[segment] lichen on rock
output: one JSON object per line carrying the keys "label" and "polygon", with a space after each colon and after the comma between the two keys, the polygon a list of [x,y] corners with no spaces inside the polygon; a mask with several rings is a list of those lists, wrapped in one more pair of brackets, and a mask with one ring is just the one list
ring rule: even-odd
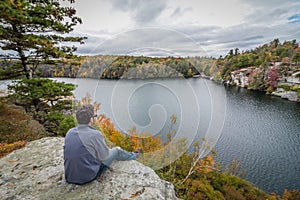
{"label": "lichen on rock", "polygon": [[175,194],[174,187],[171,183],[161,180],[153,170],[136,161],[122,161],[113,163],[110,169],[105,172],[99,179],[87,184],[81,186],[67,183],[64,179],[63,154],[63,148],[64,138],[42,138],[42,139],[30,142],[22,149],[17,150],[8,155],[0,160],[0,195],[1,199],[177,199]]}

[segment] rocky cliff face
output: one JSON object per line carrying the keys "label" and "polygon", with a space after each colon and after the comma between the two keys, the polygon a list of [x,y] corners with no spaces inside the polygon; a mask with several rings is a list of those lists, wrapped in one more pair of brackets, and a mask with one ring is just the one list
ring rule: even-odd
{"label": "rocky cliff face", "polygon": [[116,162],[112,165],[112,169],[107,171],[97,180],[85,185],[81,186],[66,183],[64,179],[63,154],[63,148],[64,138],[44,138],[28,143],[25,148],[15,151],[0,160],[0,199],[124,199],[176,199],[173,185],[159,178],[153,170],[136,161],[132,161]]}

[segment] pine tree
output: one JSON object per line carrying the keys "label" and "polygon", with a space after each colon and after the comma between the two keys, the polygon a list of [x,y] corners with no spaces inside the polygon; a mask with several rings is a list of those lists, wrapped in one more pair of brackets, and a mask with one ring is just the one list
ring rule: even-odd
{"label": "pine tree", "polygon": [[[62,1],[58,0],[0,0],[0,46],[3,51],[8,51],[10,57],[16,58],[11,65],[0,71],[5,76],[11,78],[11,75],[15,76],[24,75],[28,78],[32,78],[38,65],[42,63],[53,64],[66,59],[70,59],[76,57],[73,53],[77,49],[74,45],[72,46],[67,45],[67,43],[73,43],[73,42],[82,44],[85,37],[72,37],[68,35],[76,25],[82,23],[82,21],[79,17],[75,16],[76,12],[74,8],[61,5]],[[74,3],[74,0],[66,0],[66,3],[70,4]],[[13,56],[10,54],[13,52]]]}

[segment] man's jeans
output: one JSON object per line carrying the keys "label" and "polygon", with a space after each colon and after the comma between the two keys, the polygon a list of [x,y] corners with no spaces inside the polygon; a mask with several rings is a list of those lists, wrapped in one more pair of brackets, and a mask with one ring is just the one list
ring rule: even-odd
{"label": "man's jeans", "polygon": [[113,161],[117,160],[118,161],[135,160],[136,160],[136,153],[132,152],[128,152],[124,150],[119,147],[115,147],[115,148],[110,149],[108,158],[102,162],[102,165],[101,165],[96,177],[96,178],[106,171],[109,167]]}

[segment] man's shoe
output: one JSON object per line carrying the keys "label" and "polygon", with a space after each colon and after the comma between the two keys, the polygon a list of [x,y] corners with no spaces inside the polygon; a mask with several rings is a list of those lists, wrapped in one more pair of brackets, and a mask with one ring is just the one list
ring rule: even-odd
{"label": "man's shoe", "polygon": [[142,153],[143,155],[143,150],[140,148],[137,149],[133,152],[136,153],[136,158],[139,158]]}

